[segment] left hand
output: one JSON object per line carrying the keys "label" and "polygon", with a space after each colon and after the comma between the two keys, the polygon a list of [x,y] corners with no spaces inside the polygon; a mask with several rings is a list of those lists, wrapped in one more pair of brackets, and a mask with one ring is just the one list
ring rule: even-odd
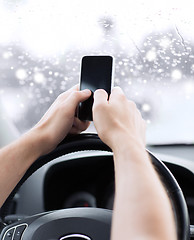
{"label": "left hand", "polygon": [[76,110],[79,103],[80,102],[84,101],[90,97],[92,91],[85,89],[87,90],[79,91],[78,88],[78,84],[67,91],[59,95],[58,97],[45,114],[42,118],[31,131],[36,132],[40,136],[42,136],[42,141],[43,143],[41,147],[42,149],[42,154],[46,154],[53,150],[66,136],[68,134],[78,134],[83,131],[87,129],[90,123],[83,121],[79,120],[75,115]]}

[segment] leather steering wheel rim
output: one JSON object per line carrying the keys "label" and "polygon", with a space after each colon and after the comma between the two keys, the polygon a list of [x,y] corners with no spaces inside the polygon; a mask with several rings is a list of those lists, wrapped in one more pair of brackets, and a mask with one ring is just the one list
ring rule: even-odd
{"label": "leather steering wheel rim", "polygon": [[[71,136],[67,137],[64,141],[59,144],[55,150],[48,154],[37,159],[33,164],[27,171],[23,177],[20,181],[16,186],[7,199],[0,210],[1,222],[2,226],[5,225],[4,220],[7,210],[12,199],[15,194],[18,190],[21,185],[38,169],[47,163],[55,159],[60,156],[65,155],[69,153],[82,151],[93,150],[106,151],[111,152],[110,148],[102,142],[96,134],[79,134],[81,135]],[[179,186],[177,182],[171,173],[165,165],[150,152],[148,152],[153,164],[158,172],[168,193],[170,199],[172,203],[174,214],[176,219],[177,233],[178,239],[183,240],[189,240],[189,219],[187,207],[182,191]]]}

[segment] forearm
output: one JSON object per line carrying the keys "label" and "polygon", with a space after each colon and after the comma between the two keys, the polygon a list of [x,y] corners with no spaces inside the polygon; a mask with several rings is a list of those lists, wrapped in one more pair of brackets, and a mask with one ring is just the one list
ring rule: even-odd
{"label": "forearm", "polygon": [[18,182],[22,177],[26,171],[35,160],[40,156],[46,154],[50,152],[65,138],[68,133],[77,134],[84,130],[88,127],[88,123],[83,122],[75,117],[75,113],[77,105],[81,102],[86,100],[91,94],[91,91],[88,90],[78,91],[78,86],[74,86],[74,87],[63,93],[58,97],[45,114],[35,127],[15,142],[0,150],[0,207]]}
{"label": "forearm", "polygon": [[116,190],[114,208],[112,234],[112,240],[127,239],[159,239],[163,240],[168,239],[176,239],[175,226],[171,206],[166,193],[150,161],[146,152],[142,146],[135,144],[129,146],[125,143],[118,148],[114,154],[115,162],[115,166]]}
{"label": "forearm", "polygon": [[42,141],[41,136],[42,135],[35,131],[37,130],[31,130],[31,131],[24,135],[16,141],[5,147],[0,150],[0,202],[0,206],[3,206],[2,205],[10,193],[22,177],[26,171],[30,166],[42,153],[42,149],[41,145],[45,141]]}

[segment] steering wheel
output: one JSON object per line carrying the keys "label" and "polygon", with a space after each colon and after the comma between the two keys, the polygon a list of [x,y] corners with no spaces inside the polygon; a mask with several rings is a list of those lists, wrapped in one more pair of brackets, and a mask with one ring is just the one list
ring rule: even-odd
{"label": "steering wheel", "polygon": [[[59,210],[42,213],[28,217],[13,224],[5,226],[4,219],[11,200],[20,187],[26,180],[32,174],[38,169],[47,163],[57,158],[57,157],[65,155],[69,153],[87,150],[95,150],[111,152],[111,149],[102,142],[96,134],[80,134],[80,135],[68,137],[52,152],[36,160],[23,177],[9,196],[0,211],[2,231],[1,230],[0,240],[81,240],[106,240],[110,239],[110,234],[112,214],[111,210],[96,208],[76,208]],[[172,204],[174,214],[176,222],[178,240],[189,240],[189,220],[187,207],[181,189],[173,176],[166,166],[150,152],[148,152],[153,163],[162,180]]]}

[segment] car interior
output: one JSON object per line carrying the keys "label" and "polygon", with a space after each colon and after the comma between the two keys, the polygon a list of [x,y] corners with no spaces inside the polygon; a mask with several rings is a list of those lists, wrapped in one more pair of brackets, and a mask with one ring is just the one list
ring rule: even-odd
{"label": "car interior", "polygon": [[[192,28],[194,21],[192,10],[192,0],[178,1],[173,0],[158,2],[151,0],[146,1],[140,0],[101,1],[77,0],[69,2],[61,0],[56,1],[52,0],[16,0],[14,1],[1,1],[0,6],[0,131],[1,136],[0,147],[7,145],[19,137],[35,125],[60,93],[79,83],[81,70],[81,59],[85,56],[113,56],[115,61],[114,70],[114,86],[120,86],[127,97],[135,102],[147,124],[146,149],[165,187],[172,205],[177,231],[177,240],[194,239],[194,104],[194,36]],[[55,150],[48,154],[39,158],[29,169],[10,195],[0,210],[0,239],[5,240],[43,240],[62,240],[67,239],[106,240],[110,239],[111,222],[114,202],[115,186],[113,156],[111,149],[101,142],[96,132],[95,126],[92,122],[89,128],[78,136],[69,136],[60,143]]]}

